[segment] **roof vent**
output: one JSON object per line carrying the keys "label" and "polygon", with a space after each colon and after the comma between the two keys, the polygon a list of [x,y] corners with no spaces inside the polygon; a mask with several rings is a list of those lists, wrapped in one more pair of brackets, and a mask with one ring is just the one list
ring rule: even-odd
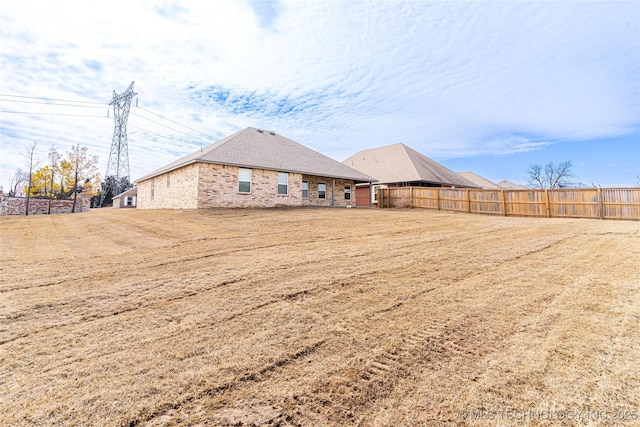
{"label": "roof vent", "polygon": [[274,136],[275,136],[275,133],[270,131],[269,133]]}
{"label": "roof vent", "polygon": [[263,133],[264,131],[260,129],[257,129],[258,132]]}

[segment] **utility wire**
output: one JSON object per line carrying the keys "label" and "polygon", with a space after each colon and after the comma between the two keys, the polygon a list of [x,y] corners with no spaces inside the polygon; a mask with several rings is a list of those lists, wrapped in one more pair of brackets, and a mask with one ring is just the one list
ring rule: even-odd
{"label": "utility wire", "polygon": [[[128,123],[128,127],[134,128],[148,133],[168,140],[175,141],[174,137],[170,137],[153,132],[135,125],[133,125],[130,123]],[[193,139],[192,141],[208,144],[208,143],[202,141],[197,139]]]}
{"label": "utility wire", "polygon": [[210,135],[204,133],[185,125],[154,112],[144,108],[143,107],[135,106],[135,108],[138,108],[144,111],[148,112],[166,120],[184,127],[190,130],[210,138]]}
{"label": "utility wire", "polygon": [[169,136],[163,135],[135,125],[133,125],[130,123],[128,123],[128,127],[134,128],[152,135],[162,138],[172,141],[175,141],[176,136]]}
{"label": "utility wire", "polygon": [[[38,104],[42,105],[51,106],[63,106],[79,108],[104,108],[109,106],[106,104],[102,104],[101,106],[93,105],[81,105],[67,104],[53,103],[33,101],[19,100],[8,100],[0,99],[0,102],[24,103]],[[67,102],[69,101],[64,101]]]}
{"label": "utility wire", "polygon": [[189,134],[169,126],[151,119],[145,117],[134,112],[131,112],[132,115],[139,117],[143,119],[172,130],[195,139],[192,135]]}
{"label": "utility wire", "polygon": [[35,97],[29,96],[13,95],[7,94],[0,94],[0,96],[7,97],[21,98],[34,99],[44,100],[51,101],[58,101],[65,102],[76,103],[95,104],[106,105],[108,104],[97,102],[68,100],[53,98]]}
{"label": "utility wire", "polygon": [[59,116],[82,117],[87,117],[104,118],[108,118],[107,116],[99,115],[82,115],[76,114],[54,113],[36,112],[14,111],[10,111],[0,110],[0,113],[15,114],[38,115],[50,115]]}
{"label": "utility wire", "polygon": [[[69,100],[57,98],[52,98],[16,95],[4,94],[0,93],[0,97],[11,98],[20,98],[18,99],[0,99],[0,102],[13,102],[38,104],[50,106],[86,108],[101,108],[108,107],[108,104],[99,102]],[[57,113],[36,112],[16,111],[4,111],[0,110],[0,113],[15,114],[38,115],[71,116],[70,117],[104,117],[106,116]],[[142,107],[136,106],[132,106],[139,109],[199,134],[211,139],[211,136],[181,123]],[[209,144],[205,142],[187,133],[167,125],[132,112],[131,114],[189,137],[201,143]],[[44,101],[54,101],[58,103],[42,102]],[[95,104],[93,105],[74,105],[76,104]],[[153,133],[157,136],[163,136],[158,134]],[[148,131],[145,132],[154,133]],[[142,128],[137,128],[143,130]]]}

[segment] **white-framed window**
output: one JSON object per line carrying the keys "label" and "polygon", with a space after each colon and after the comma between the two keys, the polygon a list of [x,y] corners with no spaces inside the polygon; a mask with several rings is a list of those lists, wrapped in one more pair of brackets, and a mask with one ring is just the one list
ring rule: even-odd
{"label": "white-framed window", "polygon": [[378,200],[378,193],[379,191],[382,187],[380,185],[376,185],[372,187],[373,193],[373,199],[376,203]]}
{"label": "white-framed window", "polygon": [[324,182],[319,182],[318,185],[318,198],[321,199],[326,199],[326,183]]}
{"label": "white-framed window", "polygon": [[349,184],[345,184],[344,191],[344,199],[347,200],[351,200],[351,185]]}
{"label": "white-framed window", "polygon": [[241,193],[250,193],[251,191],[252,169],[239,168],[239,184],[238,191]]}
{"label": "white-framed window", "polygon": [[302,181],[302,198],[304,199],[308,199],[309,195],[309,182],[307,181]]}
{"label": "white-framed window", "polygon": [[277,194],[280,195],[287,195],[288,193],[288,178],[289,174],[287,173],[282,172],[278,172],[278,183]]}
{"label": "white-framed window", "polygon": [[125,205],[128,206],[132,206],[133,204],[133,197],[131,197],[127,196],[125,201]]}

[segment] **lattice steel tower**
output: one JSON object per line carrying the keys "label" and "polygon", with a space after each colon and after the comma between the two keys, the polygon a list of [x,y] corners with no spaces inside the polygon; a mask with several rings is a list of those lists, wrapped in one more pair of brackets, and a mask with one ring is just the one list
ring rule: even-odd
{"label": "lattice steel tower", "polygon": [[[101,207],[108,190],[111,190],[113,196],[120,194],[123,190],[123,178],[129,178],[130,174],[129,163],[127,135],[127,124],[131,101],[134,96],[138,94],[133,91],[134,83],[133,81],[126,91],[120,94],[113,91],[113,97],[109,105],[113,105],[114,113],[114,122],[115,126],[112,141],[112,145],[105,175],[105,187],[101,196],[100,205]],[[107,179],[112,175],[115,179]]]}

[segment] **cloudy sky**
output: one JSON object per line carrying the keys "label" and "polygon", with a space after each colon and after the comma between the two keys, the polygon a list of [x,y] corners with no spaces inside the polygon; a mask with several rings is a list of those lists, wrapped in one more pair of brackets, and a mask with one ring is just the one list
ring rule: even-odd
{"label": "cloudy sky", "polygon": [[401,142],[457,171],[473,171],[493,181],[504,179],[526,184],[526,169],[533,163],[573,161],[576,181],[604,186],[631,186],[640,174],[640,1],[581,2],[275,1],[206,1],[138,0],[97,2],[71,1],[0,0],[0,184],[7,188],[17,166],[25,169],[24,146],[36,139],[42,161],[53,143],[63,152],[79,142],[99,157],[102,174],[106,169],[115,124],[108,105],[115,91],[121,93],[134,81],[136,93],[127,125],[132,180],[249,125],[272,130],[342,162],[356,151]]}

